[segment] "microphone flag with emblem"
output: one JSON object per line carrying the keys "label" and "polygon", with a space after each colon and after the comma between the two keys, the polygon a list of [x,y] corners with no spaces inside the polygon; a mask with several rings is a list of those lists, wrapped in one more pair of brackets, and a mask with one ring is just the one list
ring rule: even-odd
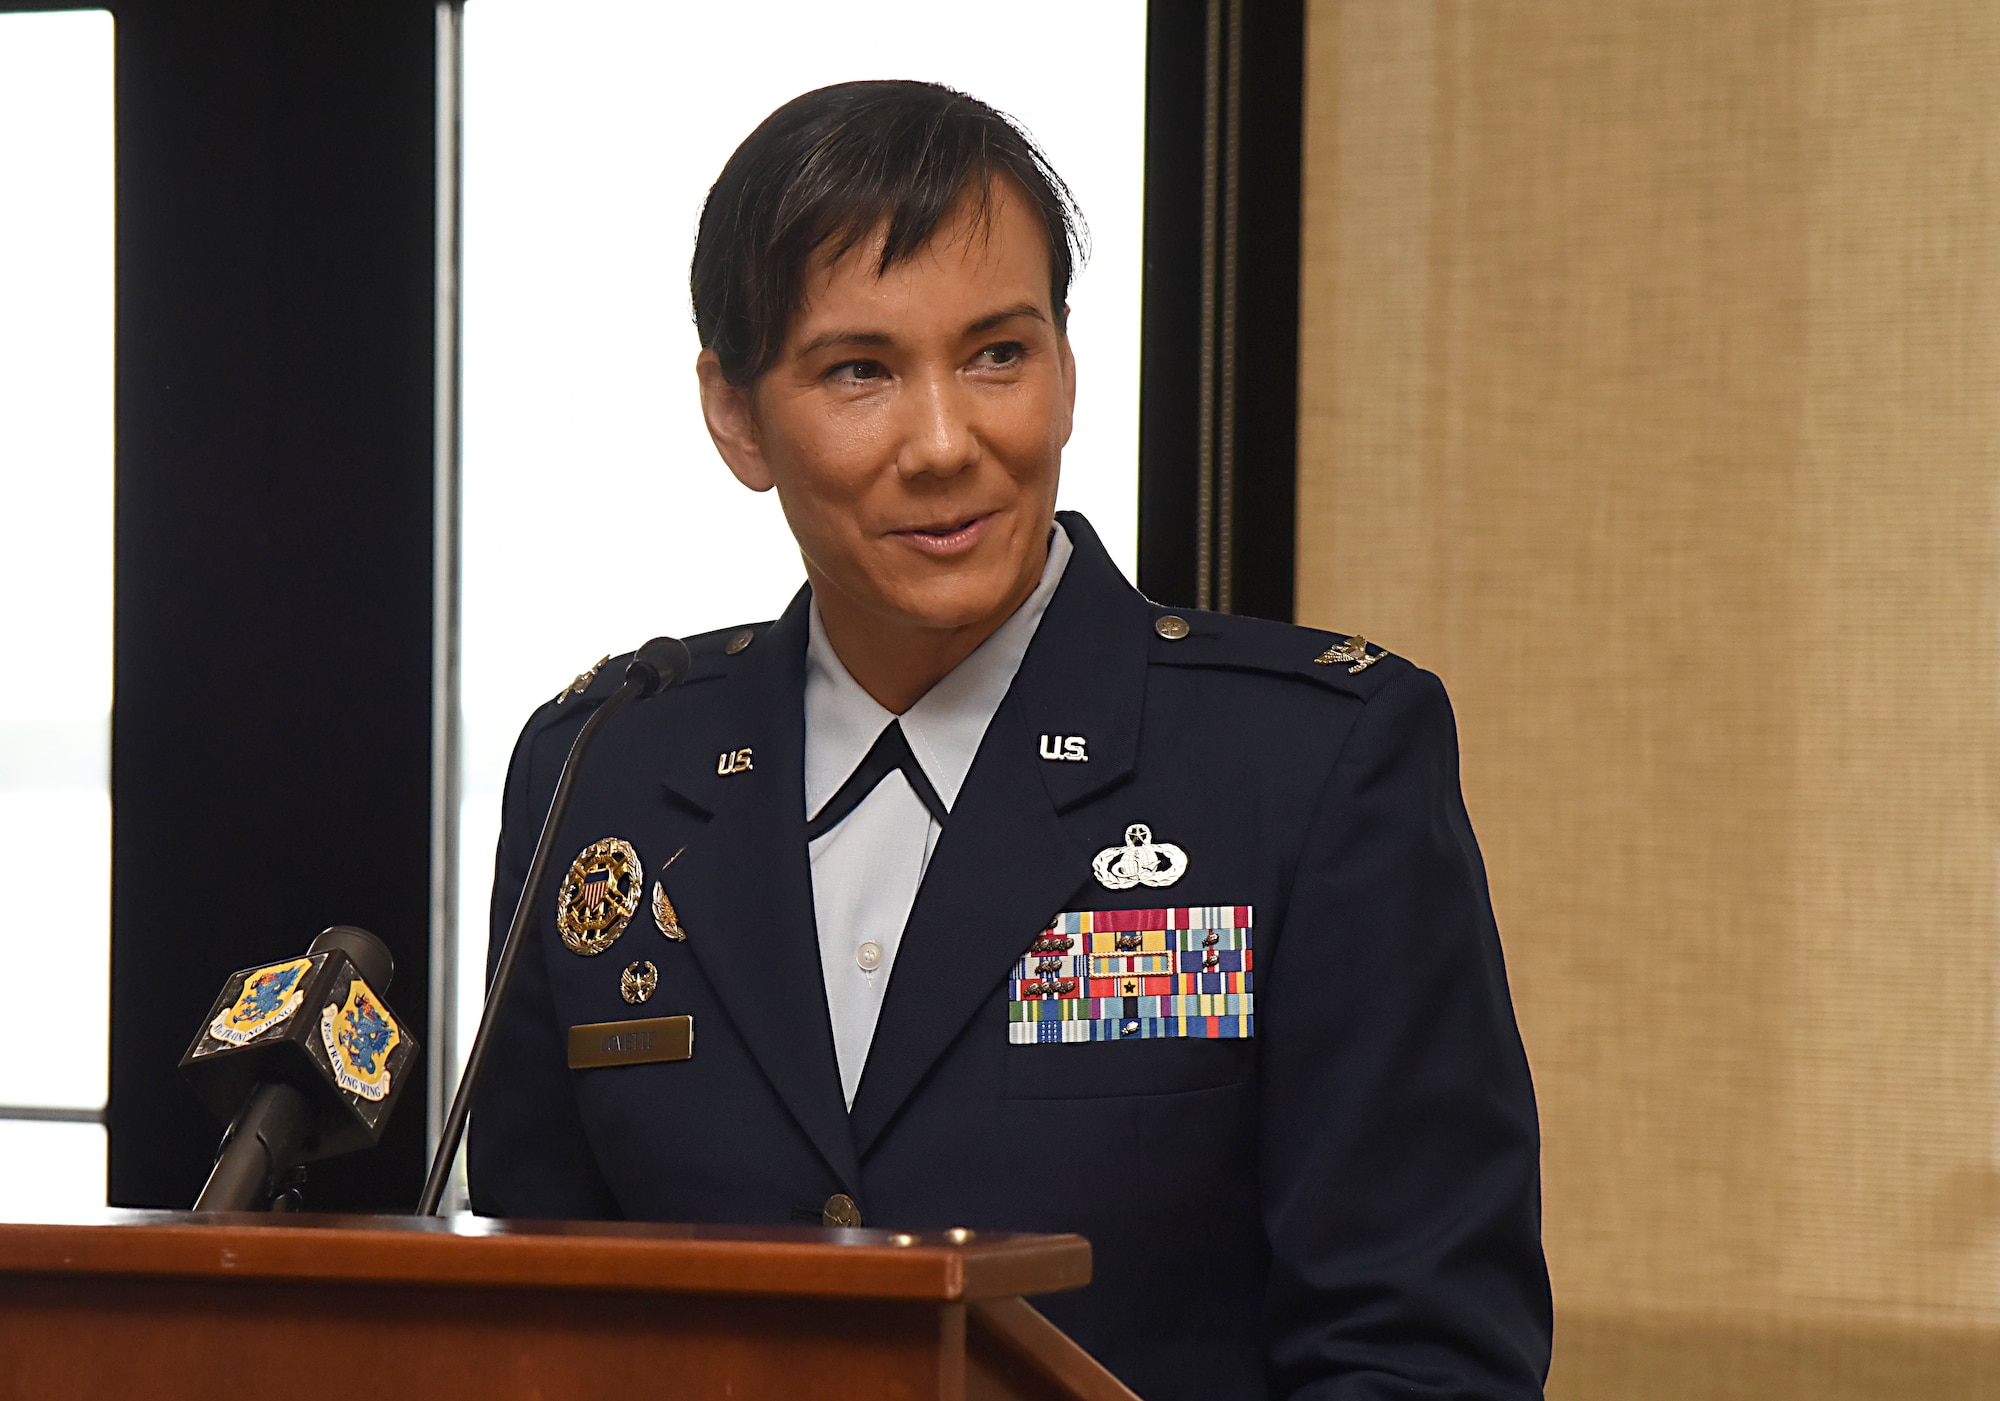
{"label": "microphone flag with emblem", "polygon": [[233,1174],[223,1202],[204,1190],[203,1208],[257,1206],[255,1188],[301,1164],[366,1148],[377,1142],[403,1088],[411,1078],[421,1046],[382,996],[394,969],[385,946],[365,931],[342,925],[322,933],[305,956],[239,971],[228,979],[181,1062],[181,1071],[199,1099],[232,1129],[217,1164],[232,1150],[249,1107],[277,1087],[289,1101],[283,1134],[261,1130],[269,1165]]}

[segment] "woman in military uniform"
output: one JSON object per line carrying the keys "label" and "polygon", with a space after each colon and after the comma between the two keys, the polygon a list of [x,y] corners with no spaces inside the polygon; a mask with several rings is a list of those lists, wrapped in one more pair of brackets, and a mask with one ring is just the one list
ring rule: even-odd
{"label": "woman in military uniform", "polygon": [[[692,274],[701,400],[720,456],[750,490],[776,490],[808,579],[781,619],[695,638],[684,685],[608,718],[556,842],[575,862],[531,930],[474,1112],[469,1164],[475,1210],[511,1216],[1079,1231],[1094,1243],[1094,1282],[1039,1302],[1049,1316],[1147,1398],[1539,1397],[1547,1363],[1551,1309],[1539,1238],[1537,1119],[1479,855],[1460,794],[1453,716],[1435,677],[1354,637],[1154,605],[1122,578],[1085,519],[1053,510],[1077,382],[1064,322],[1077,228],[1066,188],[1024,135],[984,104],[932,84],[854,83],[809,93],[773,113],[733,155],[706,202]],[[623,668],[587,675],[531,718],[512,757],[493,900],[497,952],[569,743]],[[608,1036],[573,1059],[570,1027],[691,1016],[687,1039]]]}

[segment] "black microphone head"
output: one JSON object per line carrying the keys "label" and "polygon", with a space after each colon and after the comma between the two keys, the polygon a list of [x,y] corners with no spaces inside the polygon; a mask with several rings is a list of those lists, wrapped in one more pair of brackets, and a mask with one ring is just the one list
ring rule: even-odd
{"label": "black microphone head", "polygon": [[393,955],[385,943],[370,932],[357,926],[333,926],[322,932],[313,942],[308,951],[308,955],[329,951],[343,952],[371,989],[379,995],[385,995],[393,979],[394,969]]}
{"label": "black microphone head", "polygon": [[626,681],[639,680],[644,684],[639,696],[643,699],[678,684],[686,674],[690,663],[690,655],[686,644],[676,638],[663,636],[651,639],[638,650],[625,672]]}

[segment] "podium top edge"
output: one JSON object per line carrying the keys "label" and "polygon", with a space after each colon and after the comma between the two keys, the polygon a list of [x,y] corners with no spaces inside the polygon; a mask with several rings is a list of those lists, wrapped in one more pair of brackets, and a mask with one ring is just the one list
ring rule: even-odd
{"label": "podium top edge", "polygon": [[720,1294],[954,1302],[1058,1292],[1089,1283],[1091,1246],[1080,1236],[987,1232],[911,1232],[802,1226],[732,1226],[668,1223],[581,1222],[315,1214],[286,1216],[107,1210],[55,1223],[0,1224],[0,1277],[42,1276],[174,1278],[192,1280],[450,1286],[477,1288]]}

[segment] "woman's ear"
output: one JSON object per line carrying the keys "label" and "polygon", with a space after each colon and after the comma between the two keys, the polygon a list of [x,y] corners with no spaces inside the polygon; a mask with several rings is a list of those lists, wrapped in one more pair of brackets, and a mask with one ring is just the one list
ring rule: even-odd
{"label": "woman's ear", "polygon": [[763,454],[752,408],[750,389],[729,383],[723,372],[717,353],[706,348],[698,355],[696,367],[704,418],[711,438],[730,470],[742,484],[754,491],[769,491],[775,483]]}
{"label": "woman's ear", "polygon": [[1064,396],[1064,420],[1061,436],[1061,445],[1066,446],[1071,436],[1073,429],[1077,384],[1076,379],[1076,363],[1066,329],[1070,307],[1066,304],[1064,308],[1064,329],[1058,333],[1058,356]]}

